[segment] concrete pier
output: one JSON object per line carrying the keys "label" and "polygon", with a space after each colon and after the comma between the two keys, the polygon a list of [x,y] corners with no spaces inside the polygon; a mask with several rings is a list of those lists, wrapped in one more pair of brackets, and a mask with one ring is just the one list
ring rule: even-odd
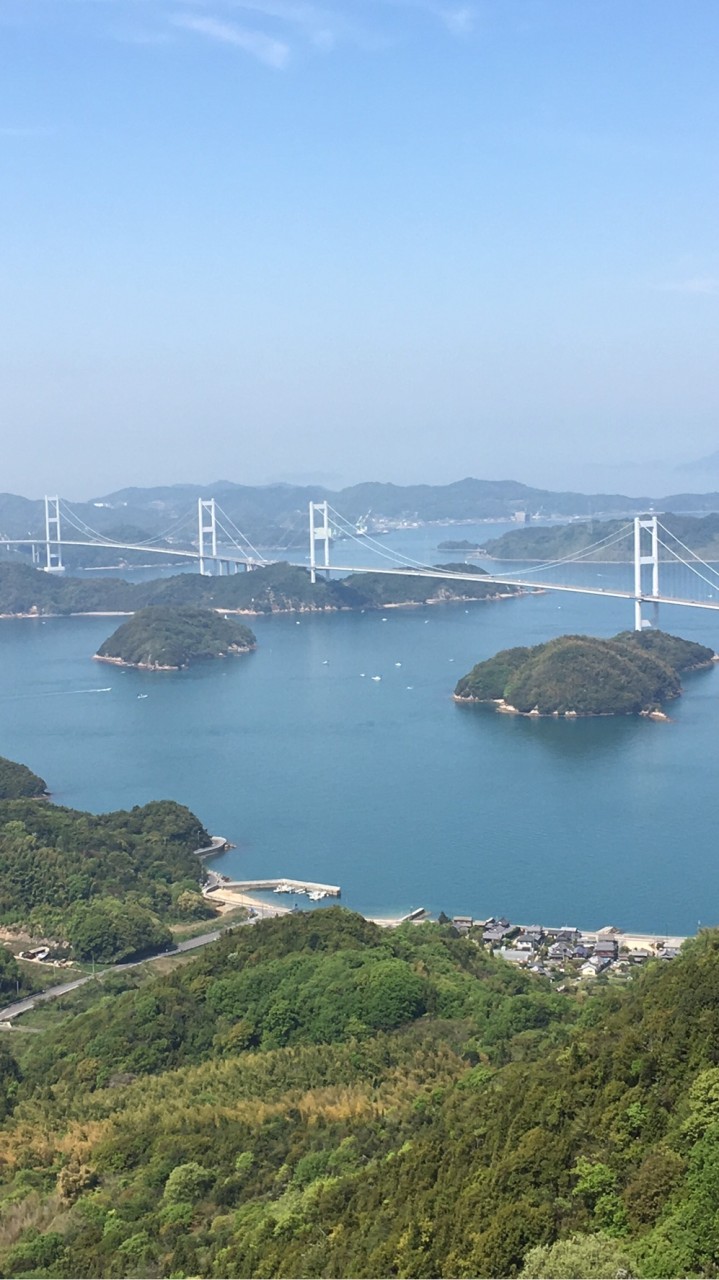
{"label": "concrete pier", "polygon": [[294,893],[321,891],[332,897],[341,897],[341,888],[338,886],[281,877],[253,880],[231,881],[223,879],[220,884],[209,889],[208,892],[212,892],[216,889],[234,890],[238,892],[251,893],[255,891],[273,891],[281,885],[287,885],[289,893]]}

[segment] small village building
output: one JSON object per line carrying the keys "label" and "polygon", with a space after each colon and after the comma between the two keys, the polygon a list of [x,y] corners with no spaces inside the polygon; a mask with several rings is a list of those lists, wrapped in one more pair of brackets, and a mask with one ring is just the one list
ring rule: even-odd
{"label": "small village building", "polygon": [[540,946],[544,939],[545,933],[542,927],[538,925],[524,927],[521,932],[521,939],[528,942],[535,946]]}
{"label": "small village building", "polygon": [[468,932],[473,925],[473,918],[470,916],[456,916],[452,918],[452,926],[460,932]]}
{"label": "small village building", "polygon": [[532,956],[532,952],[527,950],[521,950],[503,947],[496,953],[509,963],[521,966],[527,966]]}
{"label": "small village building", "polygon": [[618,954],[618,942],[616,938],[604,937],[606,938],[599,938],[595,944],[594,949],[594,956],[612,960],[617,958]]}

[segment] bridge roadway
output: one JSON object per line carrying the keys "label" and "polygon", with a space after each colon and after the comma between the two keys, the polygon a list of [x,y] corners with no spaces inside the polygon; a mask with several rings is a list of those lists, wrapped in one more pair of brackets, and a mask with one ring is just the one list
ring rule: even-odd
{"label": "bridge roadway", "polygon": [[[719,601],[701,601],[664,595],[643,594],[638,598],[633,590],[564,584],[491,574],[464,573],[428,567],[332,565],[316,564],[316,573],[373,574],[415,578],[433,578],[476,583],[478,579],[485,583],[514,586],[530,591],[556,591],[632,601],[640,599],[642,603],[657,603],[719,611]],[[198,550],[154,547],[138,544],[68,540],[63,539],[60,546],[91,547],[122,551],[133,551],[183,559],[240,565],[250,568],[263,567],[271,562],[255,560],[226,553],[212,555],[206,552],[203,557]],[[44,545],[45,539],[0,539],[0,547]],[[307,563],[298,564],[294,562],[294,567],[308,568]]]}
{"label": "bridge roadway", "polygon": [[[52,549],[68,547],[89,547],[97,549],[123,551],[132,551],[175,558],[211,561],[224,563],[228,562],[246,566],[260,567],[267,562],[225,553],[214,555],[206,551],[202,556],[199,551],[193,548],[183,550],[175,548],[148,546],[144,544],[136,544],[85,540],[72,540],[63,538],[59,544],[55,541],[51,541]],[[47,541],[43,538],[11,539],[0,538],[0,547],[35,546],[45,546]]]}
{"label": "bridge roadway", "polygon": [[[437,569],[342,566],[334,564],[327,566],[317,564],[316,569],[318,573],[326,571],[348,573],[382,573],[395,576],[426,578],[437,578],[467,582],[495,583],[499,585],[509,585],[532,591],[558,591],[634,601],[638,598],[632,590],[560,584],[553,582],[532,581],[515,577],[492,574],[462,573]],[[719,602],[706,602],[661,595],[641,594],[642,603],[661,603],[715,610],[719,610]]]}

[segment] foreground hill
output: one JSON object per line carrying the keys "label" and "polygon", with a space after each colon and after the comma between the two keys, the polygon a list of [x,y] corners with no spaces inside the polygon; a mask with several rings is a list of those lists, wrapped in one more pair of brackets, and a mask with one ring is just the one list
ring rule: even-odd
{"label": "foreground hill", "polygon": [[95,657],[102,660],[153,670],[183,669],[195,661],[247,653],[256,646],[256,639],[251,630],[237,621],[225,618],[210,610],[190,607],[152,606],[138,610],[130,620],[122,624],[100,647]]}
{"label": "foreground hill", "polygon": [[582,636],[565,636],[534,647],[505,650],[477,665],[457,683],[454,697],[459,702],[493,702],[503,709],[529,714],[552,715],[592,715],[658,713],[662,703],[679,695],[681,691],[679,673],[709,667],[715,658],[712,649],[659,631],[623,632],[610,641]]}
{"label": "foreground hill", "polygon": [[716,1204],[719,1196],[719,937],[714,930],[687,944],[676,962],[653,961],[623,988],[598,985],[577,997],[553,993],[545,979],[524,977],[448,927],[427,925],[388,933],[336,907],[235,931],[183,967],[122,992],[130,977],[112,979],[104,999],[37,1035],[11,1037],[17,1060],[1,1047],[0,1270],[12,1276],[277,1276],[670,1276],[719,1274]]}

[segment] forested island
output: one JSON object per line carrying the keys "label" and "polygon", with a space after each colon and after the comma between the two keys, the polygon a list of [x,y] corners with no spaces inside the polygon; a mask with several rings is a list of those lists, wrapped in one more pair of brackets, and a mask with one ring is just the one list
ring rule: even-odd
{"label": "forested island", "polygon": [[598,982],[576,994],[554,990],[549,979],[521,973],[448,925],[405,926],[389,933],[337,907],[235,930],[191,961],[161,976],[127,972],[69,999],[40,1034],[7,1036],[0,1046],[0,1273],[20,1277],[220,1276],[659,1277],[717,1275],[716,1203],[719,1196],[719,1003],[719,935],[712,929],[687,943],[675,961],[650,960],[622,986]]}
{"label": "forested island", "polygon": [[681,694],[680,673],[710,667],[716,657],[710,648],[655,630],[624,632],[609,641],[585,636],[566,636],[532,647],[519,647],[503,651],[477,665],[456,684],[454,698],[459,703],[493,703],[498,709],[532,715],[577,716],[642,714],[660,716],[663,703]]}
{"label": "forested island", "polygon": [[[223,577],[208,577],[192,572],[140,583],[108,578],[92,580],[51,575],[21,564],[0,564],[0,616],[13,617],[104,613],[130,614],[149,606],[194,607],[255,616],[272,613],[375,609],[397,605],[415,605],[447,601],[492,600],[518,593],[518,589],[481,580],[487,576],[483,569],[461,563],[439,565],[437,578],[377,574],[351,574],[343,579],[319,580],[312,585],[309,570],[281,561],[253,570]],[[473,581],[461,581],[442,575],[455,573],[472,574]]]}
{"label": "forested island", "polygon": [[249,628],[233,619],[226,618],[211,610],[191,607],[149,606],[139,610],[101,645],[94,657],[98,660],[157,671],[182,669],[197,661],[248,653],[256,646],[256,638]]}
{"label": "forested island", "polygon": [[[485,543],[483,549],[485,555],[498,560],[549,561],[581,553],[599,541],[608,540],[628,525],[625,518],[609,520],[588,520],[548,526],[533,525],[529,527],[513,530]],[[719,561],[719,514],[711,514],[701,517],[682,515],[669,512],[660,516],[662,524],[694,554],[707,561]],[[597,562],[629,562],[633,556],[633,542],[628,536],[614,544],[600,546],[589,558]],[[670,559],[669,553],[659,546],[660,559]]]}

